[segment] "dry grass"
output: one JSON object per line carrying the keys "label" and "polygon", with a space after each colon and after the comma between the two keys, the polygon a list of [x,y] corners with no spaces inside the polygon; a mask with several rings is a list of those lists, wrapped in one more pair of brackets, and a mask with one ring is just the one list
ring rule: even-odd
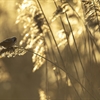
{"label": "dry grass", "polygon": [[[21,32],[22,38],[17,46],[17,47],[10,48],[1,50],[1,54],[6,55],[4,57],[8,56],[13,57],[12,56],[16,57],[16,55],[23,55],[27,53],[25,52],[32,54],[32,59],[33,65],[32,72],[36,73],[34,72],[41,70],[42,75],[41,77],[40,86],[38,90],[40,98],[40,100],[95,100],[99,100],[100,96],[99,89],[100,91],[100,82],[99,78],[100,72],[99,68],[100,64],[100,39],[99,41],[100,33],[99,21],[100,19],[100,1],[98,0],[78,0],[80,1],[74,0],[69,1],[65,0],[46,0],[48,1],[42,0],[23,0],[23,2],[19,4],[17,4],[18,8],[18,15],[16,20],[16,24],[20,25],[23,29],[23,30],[22,34]],[[0,56],[3,57],[2,55]]]}

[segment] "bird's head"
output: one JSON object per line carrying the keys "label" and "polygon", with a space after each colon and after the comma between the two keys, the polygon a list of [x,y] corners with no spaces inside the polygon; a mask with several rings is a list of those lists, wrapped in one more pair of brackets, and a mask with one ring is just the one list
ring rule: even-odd
{"label": "bird's head", "polygon": [[17,38],[15,37],[13,37],[11,38],[12,42],[16,42],[17,40]]}

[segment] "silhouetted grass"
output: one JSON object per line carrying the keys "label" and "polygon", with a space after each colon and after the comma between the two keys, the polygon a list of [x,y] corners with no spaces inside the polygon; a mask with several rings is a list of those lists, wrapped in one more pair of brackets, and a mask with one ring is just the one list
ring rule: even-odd
{"label": "silhouetted grass", "polygon": [[100,33],[100,21],[99,23],[100,17],[100,1],[98,0],[80,0],[75,2],[75,0],[68,1],[66,0],[23,0],[22,4],[18,4],[19,7],[18,10],[19,13],[17,18],[16,23],[19,23],[23,28],[22,38],[20,41],[19,46],[14,47],[1,50],[1,58],[3,53],[4,57],[11,55],[10,56],[10,57],[22,54],[23,56],[26,52],[30,52],[32,55],[33,68],[33,72],[40,69],[41,68],[43,68],[42,73],[43,75],[41,79],[39,90],[40,100],[99,100],[100,96],[99,92],[100,86],[99,74],[100,72],[99,68],[100,64],[100,39],[99,41]]}

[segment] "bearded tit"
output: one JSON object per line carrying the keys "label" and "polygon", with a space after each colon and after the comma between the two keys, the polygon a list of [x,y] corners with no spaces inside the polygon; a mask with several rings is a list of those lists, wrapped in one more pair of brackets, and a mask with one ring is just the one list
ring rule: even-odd
{"label": "bearded tit", "polygon": [[8,38],[0,43],[0,46],[2,46],[6,48],[10,48],[16,43],[17,39],[16,37],[10,37],[12,38]]}

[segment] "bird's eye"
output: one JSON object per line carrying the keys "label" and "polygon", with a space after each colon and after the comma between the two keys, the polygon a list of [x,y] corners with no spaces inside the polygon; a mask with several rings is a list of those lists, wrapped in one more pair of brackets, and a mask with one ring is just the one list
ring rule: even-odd
{"label": "bird's eye", "polygon": [[14,42],[18,39],[15,37],[13,37],[12,40]]}

